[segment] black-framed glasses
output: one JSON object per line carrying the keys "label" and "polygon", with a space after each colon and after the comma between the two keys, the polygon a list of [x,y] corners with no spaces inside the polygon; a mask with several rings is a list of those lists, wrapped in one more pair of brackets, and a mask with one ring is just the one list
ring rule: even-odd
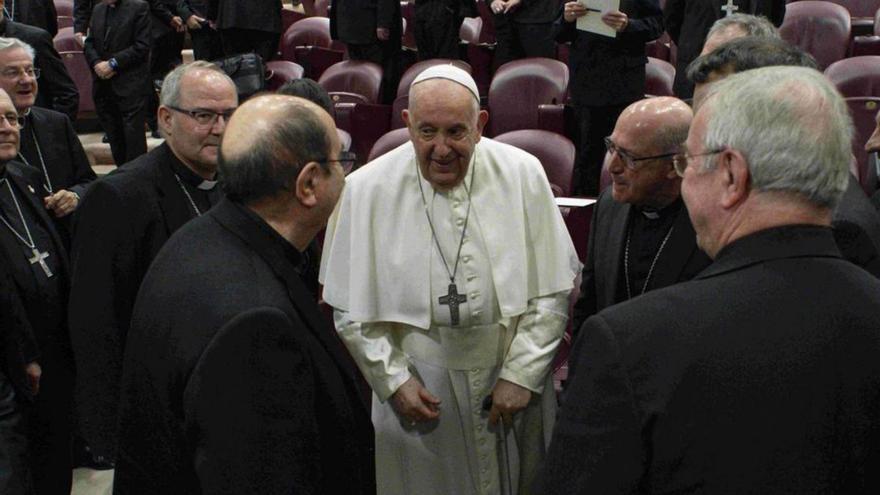
{"label": "black-framed glasses", "polygon": [[339,163],[347,173],[355,165],[357,161],[357,157],[356,153],[349,151],[341,151],[338,159],[319,158],[314,161],[325,164],[332,163]]}
{"label": "black-framed glasses", "polygon": [[613,142],[610,137],[604,137],[604,142],[608,153],[612,154],[616,153],[621,159],[628,169],[634,170],[638,168],[637,163],[650,160],[673,158],[678,153],[668,153],[646,157],[634,157],[628,152],[620,148]]}
{"label": "black-framed glasses", "polygon": [[167,105],[168,108],[174,111],[188,115],[200,126],[205,127],[212,127],[216,122],[218,117],[222,116],[224,118],[224,122],[227,122],[236,109],[234,108],[225,110],[220,112],[216,112],[211,110],[198,108],[196,109],[185,109],[174,106]]}
{"label": "black-framed glasses", "polygon": [[24,117],[18,115],[14,113],[10,113],[6,114],[0,114],[0,123],[6,124],[18,129],[21,129],[24,125]]}
{"label": "black-framed glasses", "polygon": [[0,76],[6,79],[12,80],[17,79],[23,75],[37,79],[40,77],[41,71],[39,68],[30,67],[26,68],[17,68],[11,67],[0,71]]}
{"label": "black-framed glasses", "polygon": [[695,154],[680,153],[673,156],[673,165],[677,175],[683,178],[686,169],[687,169],[689,160],[693,158],[712,155],[719,153],[725,150],[726,148],[717,149]]}

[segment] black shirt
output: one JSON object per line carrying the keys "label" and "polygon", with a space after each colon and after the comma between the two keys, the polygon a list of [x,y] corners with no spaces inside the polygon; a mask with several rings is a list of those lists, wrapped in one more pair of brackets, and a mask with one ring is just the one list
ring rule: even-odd
{"label": "black shirt", "polygon": [[618,300],[623,301],[641,294],[651,289],[651,281],[648,276],[653,274],[652,267],[659,257],[661,249],[665,248],[665,242],[671,234],[671,230],[676,219],[683,206],[683,201],[679,198],[661,210],[652,210],[636,207],[632,208],[628,224],[627,236],[623,246],[624,252],[620,273],[621,281],[618,285]]}

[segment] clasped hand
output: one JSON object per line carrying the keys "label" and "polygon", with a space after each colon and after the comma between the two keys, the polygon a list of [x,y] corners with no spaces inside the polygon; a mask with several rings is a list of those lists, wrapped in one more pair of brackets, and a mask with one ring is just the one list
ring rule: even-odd
{"label": "clasped hand", "polygon": [[[413,424],[432,420],[439,417],[441,400],[427,390],[417,378],[411,377],[398,388],[391,398],[392,405],[400,416],[404,417]],[[513,415],[527,406],[531,399],[531,391],[516,384],[503,379],[499,379],[492,391],[492,407],[489,413],[489,423],[493,425],[501,418],[507,426],[512,424]]]}

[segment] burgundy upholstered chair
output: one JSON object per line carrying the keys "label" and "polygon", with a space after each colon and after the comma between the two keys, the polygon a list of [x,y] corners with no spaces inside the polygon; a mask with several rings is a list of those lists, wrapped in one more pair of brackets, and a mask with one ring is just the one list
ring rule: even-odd
{"label": "burgundy upholstered chair", "polygon": [[814,56],[821,71],[835,61],[845,58],[849,49],[851,30],[851,18],[848,10],[840,5],[824,1],[806,0],[791,3],[787,5],[784,20],[780,28],[780,34],[783,39],[794,45],[798,46]]}
{"label": "burgundy upholstered chair", "polygon": [[855,126],[852,145],[852,151],[856,160],[858,173],[856,175],[866,194],[873,194],[873,186],[871,182],[874,174],[868,174],[868,154],[864,149],[865,143],[874,131],[876,124],[875,118],[880,108],[880,97],[856,97],[845,99]]}
{"label": "burgundy upholstered chair", "polygon": [[496,136],[494,140],[514,146],[531,154],[539,159],[543,167],[555,196],[571,196],[575,154],[575,145],[566,137],[556,133],[535,129],[524,129],[512,131]]}
{"label": "burgundy upholstered chair", "polygon": [[367,162],[372,161],[382,155],[394,149],[409,140],[409,134],[407,128],[398,128],[390,131],[379,138],[373,145],[368,155]]}
{"label": "burgundy upholstered chair", "polygon": [[317,80],[328,67],[343,60],[345,53],[345,45],[331,39],[330,32],[330,22],[328,17],[309,17],[293,23],[283,34],[280,43],[280,59],[298,63],[304,68],[304,76],[312,79]]}
{"label": "burgundy upholstered chair", "polygon": [[[357,60],[344,60],[333,65],[326,70],[317,81],[333,98],[334,93],[345,94],[345,98],[335,98],[335,101],[344,101],[372,103],[378,103],[381,95],[382,69],[378,64],[372,62]],[[350,99],[351,94],[363,96],[363,99]]]}
{"label": "burgundy upholstered chair", "polygon": [[[472,74],[476,82],[481,96],[487,96],[493,73],[493,64],[495,43],[494,42],[494,30],[491,42],[484,41],[483,32],[487,22],[482,17],[464,18],[458,34],[464,49],[465,58],[472,68]],[[484,2],[477,2],[482,10]]]}
{"label": "burgundy upholstered chair", "polygon": [[59,28],[58,33],[54,36],[53,43],[57,52],[82,51],[82,46],[76,41],[74,36],[73,27]]}
{"label": "burgundy upholstered chair", "polygon": [[95,110],[92,94],[92,79],[91,70],[86,59],[82,51],[62,51],[60,56],[71,78],[76,85],[79,93],[79,102],[78,117],[94,115]]}
{"label": "burgundy upholstered chair", "polygon": [[274,60],[266,63],[266,68],[268,76],[267,83],[267,89],[270,91],[275,91],[288,81],[302,78],[304,71],[303,67],[296,63],[282,60]]}
{"label": "burgundy upholstered chair", "polygon": [[648,57],[648,62],[646,65],[646,81],[645,94],[652,96],[673,96],[673,82],[675,78],[676,70],[672,64],[666,61],[651,57]]}
{"label": "burgundy upholstered chair", "polygon": [[[569,80],[569,71],[567,66],[558,60],[546,58],[527,58],[506,63],[497,70],[489,89],[488,105],[490,117],[486,135],[493,136],[519,129],[543,129],[556,131],[564,129],[564,108]],[[551,113],[555,118],[546,117]]]}
{"label": "burgundy upholstered chair", "polygon": [[845,97],[880,97],[880,56],[861,56],[844,59],[833,63],[825,70],[825,74],[841,93]]}
{"label": "burgundy upholstered chair", "polygon": [[428,68],[436,65],[451,64],[466,71],[471,74],[471,68],[469,64],[461,60],[441,59],[430,59],[423,61],[417,62],[405,71],[400,80],[397,90],[396,97],[392,105],[391,122],[391,128],[394,129],[405,126],[400,115],[402,110],[408,108],[408,96],[409,88],[413,80],[423,71]]}

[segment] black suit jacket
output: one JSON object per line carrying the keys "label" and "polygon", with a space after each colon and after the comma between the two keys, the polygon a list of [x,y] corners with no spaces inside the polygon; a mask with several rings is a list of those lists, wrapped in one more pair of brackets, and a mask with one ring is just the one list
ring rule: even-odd
{"label": "black suit jacket", "polygon": [[847,188],[834,214],[832,224],[836,241],[844,257],[848,260],[865,269],[874,275],[880,278],[880,214],[873,206],[855,177],[850,174]]}
{"label": "black suit jacket", "polygon": [[47,31],[54,37],[58,31],[57,17],[58,17],[55,5],[53,0],[9,0],[5,2],[5,8],[8,12],[12,7],[11,19],[16,22],[33,26],[38,27]]}
{"label": "black suit jacket", "polygon": [[31,392],[25,369],[26,365],[37,360],[40,356],[39,349],[34,333],[25,311],[23,303],[16,287],[14,279],[8,268],[10,261],[5,253],[0,253],[0,374],[5,375],[1,380],[9,379],[19,397],[29,397]]}
{"label": "black suit jacket", "polygon": [[81,425],[85,438],[97,455],[112,457],[115,445],[116,416],[124,346],[137,291],[150,263],[174,231],[194,217],[192,208],[176,180],[170,162],[177,159],[165,143],[92,184],[77,210],[74,227],[74,239],[71,254],[72,273],[69,321],[78,370],[76,393]]}
{"label": "black suit jacket", "polygon": [[379,42],[376,36],[376,28],[386,28],[390,30],[392,40],[400,39],[402,26],[401,19],[400,2],[396,0],[333,0],[329,15],[331,23],[331,38],[354,44],[370,44]]}
{"label": "black suit jacket", "polygon": [[586,322],[573,350],[579,356],[564,397],[547,457],[541,493],[654,493],[761,494],[878,493],[880,483],[880,281],[840,258],[830,229],[812,226],[790,226],[766,230],[734,241],[720,252],[714,263],[693,280],[653,292],[601,312]]}
{"label": "black suit jacket", "polygon": [[281,34],[282,27],[281,16],[282,0],[250,0],[246,1],[236,0],[207,0],[208,8],[208,18],[216,20],[216,29],[249,29]]}
{"label": "black suit jacket", "polygon": [[[714,22],[726,14],[720,8],[726,4],[726,0],[667,0],[664,9],[664,19],[667,31],[677,46],[675,94],[682,98],[692,97],[693,85],[686,79],[687,66],[700,54],[707,34]],[[775,26],[781,26],[785,13],[786,0],[734,0],[734,4],[739,8],[738,12],[767,17]]]}
{"label": "black suit jacket", "polygon": [[[68,117],[58,112],[33,106],[25,121],[25,127],[21,129],[21,153],[30,165],[41,171],[40,153],[46,167],[53,190],[66,189],[84,197],[88,185],[97,178]],[[39,144],[39,150],[35,142]]]}
{"label": "black suit jacket", "polygon": [[657,38],[663,33],[662,13],[657,0],[620,0],[620,10],[628,15],[629,23],[625,30],[613,38],[575,29],[575,22],[567,23],[562,20],[562,9],[558,20],[561,30],[558,41],[572,41],[569,59],[569,66],[571,74],[570,91],[573,104],[581,106],[598,106],[623,105],[643,98],[645,93],[645,65],[647,61],[644,44]]}
{"label": "black suit jacket", "polygon": [[0,35],[19,39],[32,46],[35,52],[34,66],[42,71],[39,81],[39,90],[36,105],[58,111],[75,120],[77,115],[79,102],[79,94],[76,86],[70,77],[54,45],[52,35],[48,32],[39,28],[3,19],[0,22]]}
{"label": "black suit jacket", "polygon": [[114,494],[275,493],[374,494],[373,434],[367,406],[357,391],[356,372],[335,333],[296,273],[300,254],[261,219],[238,204],[225,201],[175,234],[161,251],[144,280],[134,312],[125,358],[119,455],[114,482]]}
{"label": "black suit jacket", "polygon": [[151,33],[153,39],[157,39],[170,33],[174,32],[170,24],[173,17],[178,16],[177,7],[177,0],[147,0],[150,6],[150,10],[152,15],[152,24]]}
{"label": "black suit jacket", "polygon": [[[615,201],[609,187],[600,196],[595,206],[589,234],[587,255],[583,270],[579,297],[574,307],[572,319],[572,328],[576,333],[586,319],[601,310],[618,302],[620,272],[632,205]],[[690,280],[712,262],[697,246],[694,230],[684,205],[674,222],[672,233],[658,260],[648,289],[652,290]]]}
{"label": "black suit jacket", "polygon": [[[115,8],[103,3],[97,4],[91,17],[90,32],[84,44],[84,53],[91,69],[99,62],[115,58],[119,66],[115,76],[106,81],[101,79],[93,72],[93,93],[110,88],[118,97],[141,96],[151,89],[149,78],[149,57],[151,42],[151,22],[149,5],[141,0],[118,0]],[[108,25],[107,19],[111,9],[115,9],[112,19],[112,25]]]}
{"label": "black suit jacket", "polygon": [[74,32],[85,33],[88,31],[91,17],[94,8],[101,0],[74,0],[74,9],[73,13],[74,23]]}

